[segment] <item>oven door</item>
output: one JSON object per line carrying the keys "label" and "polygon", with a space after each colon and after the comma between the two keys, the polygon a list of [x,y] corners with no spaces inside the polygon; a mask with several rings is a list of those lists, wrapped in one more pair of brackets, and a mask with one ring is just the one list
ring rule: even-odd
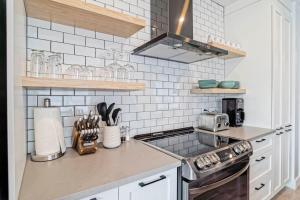
{"label": "oven door", "polygon": [[188,199],[191,200],[249,200],[249,158],[240,160],[240,161],[222,170],[216,172],[204,178],[188,183]]}

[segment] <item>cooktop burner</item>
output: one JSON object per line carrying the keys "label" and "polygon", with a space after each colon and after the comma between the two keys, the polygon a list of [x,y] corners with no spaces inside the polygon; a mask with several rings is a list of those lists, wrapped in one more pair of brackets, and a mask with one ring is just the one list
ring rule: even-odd
{"label": "cooktop burner", "polygon": [[180,156],[187,158],[198,156],[198,155],[213,151],[238,141],[233,139],[221,137],[211,134],[205,133],[195,132],[193,127],[187,127],[189,128],[178,129],[170,131],[166,131],[155,133],[140,135],[135,137],[135,139],[141,140],[160,148],[168,151]]}

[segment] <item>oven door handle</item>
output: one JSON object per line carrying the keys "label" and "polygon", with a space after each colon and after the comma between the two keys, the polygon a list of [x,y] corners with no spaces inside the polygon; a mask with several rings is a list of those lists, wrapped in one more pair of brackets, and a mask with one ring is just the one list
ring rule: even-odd
{"label": "oven door handle", "polygon": [[195,195],[199,195],[204,193],[210,190],[214,189],[230,182],[242,175],[244,172],[248,170],[250,164],[248,161],[248,164],[242,169],[238,172],[224,179],[214,183],[207,185],[201,186],[203,187],[193,189],[189,189],[189,193],[193,196]]}

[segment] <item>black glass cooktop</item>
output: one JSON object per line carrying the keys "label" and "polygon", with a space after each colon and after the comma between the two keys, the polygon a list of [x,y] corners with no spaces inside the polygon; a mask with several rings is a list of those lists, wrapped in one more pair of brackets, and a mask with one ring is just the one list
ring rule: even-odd
{"label": "black glass cooktop", "polygon": [[144,141],[158,147],[171,152],[180,156],[188,158],[189,157],[194,157],[217,149],[228,145],[238,141],[233,139],[217,136],[213,134],[198,132],[200,131],[195,131],[193,127],[189,127],[187,128],[179,129],[161,132],[157,133],[153,133],[141,135],[136,136],[135,139]]}

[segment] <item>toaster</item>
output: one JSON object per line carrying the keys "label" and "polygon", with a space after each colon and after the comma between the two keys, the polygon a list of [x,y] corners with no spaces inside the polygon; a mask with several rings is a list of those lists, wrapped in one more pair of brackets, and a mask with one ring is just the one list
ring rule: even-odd
{"label": "toaster", "polygon": [[214,132],[220,131],[229,129],[229,118],[228,114],[224,113],[208,112],[200,114],[199,121],[199,128],[202,129]]}

